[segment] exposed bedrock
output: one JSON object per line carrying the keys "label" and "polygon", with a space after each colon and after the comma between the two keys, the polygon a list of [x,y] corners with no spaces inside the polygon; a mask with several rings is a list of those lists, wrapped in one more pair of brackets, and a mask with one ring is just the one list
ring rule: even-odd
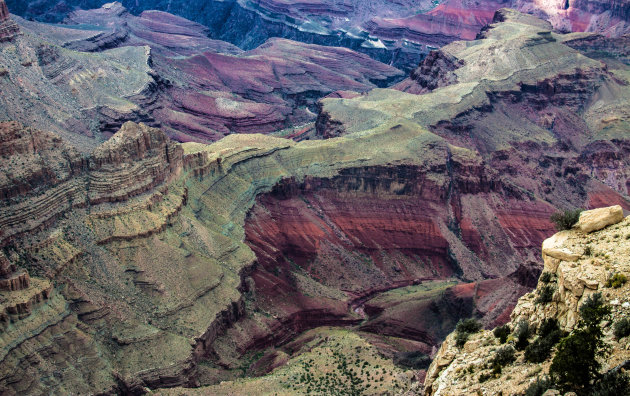
{"label": "exposed bedrock", "polygon": [[[443,165],[430,170],[404,165],[346,169],[334,178],[307,178],[300,182],[290,178],[275,186],[272,191],[259,197],[245,224],[246,242],[256,254],[258,264],[252,274],[251,300],[256,309],[215,345],[218,361],[230,368],[234,353],[223,345],[236,343],[238,353],[281,345],[304,330],[323,325],[358,325],[361,330],[417,341],[429,351],[451,330],[459,318],[474,314],[483,317],[487,325],[506,322],[516,301],[536,279],[539,269],[526,270],[519,262],[535,260],[530,251],[552,230],[547,218],[553,208],[533,202],[488,179],[487,171],[479,164],[464,158],[451,158],[443,151]],[[412,291],[404,298],[387,296],[388,291],[407,287]],[[257,315],[258,310],[270,313],[271,317]],[[470,280],[458,285],[457,277]],[[530,212],[526,219],[523,209]]]}
{"label": "exposed bedrock", "polygon": [[9,41],[19,33],[19,28],[17,24],[11,19],[7,6],[4,0],[0,0],[0,42]]}

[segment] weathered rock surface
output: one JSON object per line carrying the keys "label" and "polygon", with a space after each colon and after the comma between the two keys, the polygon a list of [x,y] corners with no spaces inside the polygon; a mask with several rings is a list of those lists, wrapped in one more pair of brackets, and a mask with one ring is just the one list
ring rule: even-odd
{"label": "weathered rock surface", "polygon": [[9,41],[15,37],[19,32],[19,28],[17,24],[11,19],[8,8],[4,0],[0,0],[0,42]]}
{"label": "weathered rock surface", "polygon": [[[540,279],[535,290],[522,297],[512,312],[510,325],[513,330],[520,321],[526,320],[536,330],[545,319],[555,318],[565,331],[572,331],[579,318],[579,308],[586,299],[594,293],[601,292],[613,311],[612,316],[613,322],[630,315],[630,293],[628,284],[618,288],[606,287],[607,280],[614,274],[630,275],[630,267],[625,259],[629,255],[630,243],[626,236],[630,230],[630,218],[622,218],[604,228],[587,235],[576,230],[564,231],[550,239],[562,244],[571,251],[583,251],[587,245],[591,250],[590,255],[580,254],[578,260],[573,261],[548,255],[543,247],[544,271],[552,276],[548,283]],[[541,364],[529,363],[523,360],[518,352],[516,362],[505,366],[499,376],[491,376],[487,382],[479,383],[478,379],[494,350],[498,349],[498,342],[490,331],[485,331],[480,334],[472,336],[462,349],[456,348],[454,335],[447,336],[427,373],[425,388],[430,395],[460,394],[494,394],[499,391],[515,395],[524,391],[540,372],[548,370],[551,358]],[[607,321],[604,325],[605,341],[612,347],[611,352],[602,363],[604,372],[628,360],[630,356],[627,338],[617,339],[612,335],[612,327]],[[554,288],[553,300],[547,304],[534,301],[542,288],[550,286]],[[609,210],[613,208],[603,208],[591,211],[591,215],[602,209]]]}
{"label": "weathered rock surface", "polygon": [[610,225],[620,222],[623,218],[623,208],[618,205],[607,208],[603,208],[587,211],[581,213],[576,227],[585,233],[587,233],[600,230]]}
{"label": "weathered rock surface", "polygon": [[[304,330],[323,325],[363,326],[363,338],[371,331],[391,334],[370,339],[384,350],[429,352],[459,317],[472,311],[490,326],[506,322],[519,295],[528,289],[540,268],[538,248],[553,232],[548,216],[562,206],[591,206],[604,199],[628,209],[626,140],[627,66],[601,62],[561,43],[578,37],[550,33],[548,23],[507,11],[503,22],[495,24],[476,42],[452,44],[448,50],[465,64],[452,71],[458,78],[421,96],[381,88],[365,95],[341,95],[323,100],[322,109],[329,117],[319,132],[333,136],[326,126],[335,123],[338,138],[297,142],[259,134],[232,134],[211,145],[171,142],[157,129],[129,124],[91,154],[81,154],[51,136],[12,124],[1,128],[0,153],[10,159],[13,152],[28,153],[34,165],[1,167],[6,185],[24,185],[25,196],[4,199],[0,212],[3,223],[2,251],[10,262],[0,266],[4,275],[28,271],[28,289],[2,291],[21,298],[1,340],[7,353],[0,359],[0,390],[9,393],[141,393],[144,388],[211,385],[247,373],[264,373],[289,361],[291,340]],[[566,279],[565,295],[586,294],[600,283],[601,270],[575,274],[578,262],[544,261]],[[41,65],[46,68],[67,51],[54,46],[40,51]],[[450,312],[448,324],[408,317],[414,313]],[[99,53],[73,55],[95,60],[117,53],[118,48]],[[290,377],[275,383],[287,395]],[[23,279],[4,283],[13,290],[24,286]],[[73,186],[76,201],[67,198],[65,186]],[[442,282],[444,292],[422,288]],[[223,385],[226,394],[238,386],[238,381]],[[43,179],[41,190],[25,181]],[[579,253],[567,240],[560,247]],[[62,67],[46,69],[53,78]],[[405,391],[412,379],[399,380]],[[619,119],[608,120],[613,110]]]}

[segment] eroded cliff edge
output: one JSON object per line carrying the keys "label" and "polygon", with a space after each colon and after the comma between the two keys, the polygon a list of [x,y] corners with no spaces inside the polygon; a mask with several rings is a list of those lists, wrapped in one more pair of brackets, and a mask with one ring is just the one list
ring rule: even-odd
{"label": "eroded cliff edge", "polygon": [[[611,305],[612,313],[609,319],[601,323],[605,336],[604,341],[611,346],[611,352],[602,362],[602,373],[626,365],[630,356],[630,338],[614,336],[614,324],[630,316],[630,286],[624,283],[613,286],[610,279],[630,276],[630,267],[627,259],[630,255],[630,217],[623,218],[623,210],[619,206],[583,212],[581,221],[573,230],[562,231],[544,241],[542,249],[544,264],[543,273],[535,289],[521,298],[511,314],[510,329],[514,330],[525,321],[535,333],[549,319],[556,320],[562,331],[570,332],[575,329],[580,317],[580,308],[588,298],[600,292],[606,304]],[[438,352],[428,372],[425,384],[426,393],[430,395],[477,394],[491,395],[500,394],[521,394],[540,377],[547,373],[555,352],[541,363],[528,362],[523,351],[516,351],[516,361],[503,367],[499,374],[490,374],[489,363],[501,344],[492,331],[486,330],[473,336],[461,347],[456,346],[455,333],[448,336]],[[543,302],[540,297],[548,288],[553,294]],[[507,342],[507,348],[514,344],[514,338]],[[480,376],[487,379],[479,381]]]}

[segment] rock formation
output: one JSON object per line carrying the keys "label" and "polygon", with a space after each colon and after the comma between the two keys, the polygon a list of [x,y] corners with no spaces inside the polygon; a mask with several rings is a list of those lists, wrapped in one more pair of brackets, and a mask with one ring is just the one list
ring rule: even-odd
{"label": "rock formation", "polygon": [[[574,31],[600,32],[609,36],[622,36],[630,31],[628,5],[625,0],[490,0],[477,1],[459,0],[383,1],[337,0],[288,2],[281,0],[253,1],[249,0],[177,1],[123,0],[122,4],[136,14],[146,10],[158,9],[176,14],[202,24],[208,28],[211,37],[230,42],[246,50],[253,49],[273,37],[281,37],[303,42],[331,46],[342,46],[368,54],[373,58],[406,71],[413,69],[428,51],[457,40],[472,40],[481,28],[491,21],[496,10],[506,6],[550,21],[555,29],[565,32]],[[18,14],[50,22],[63,20],[75,7],[84,8],[94,7],[94,3],[87,0],[67,0],[62,3],[50,0],[26,1],[9,0],[9,4]]]}
{"label": "rock formation", "polygon": [[[197,387],[210,395],[261,388],[284,394],[308,393],[308,385],[296,383],[312,367],[344,368],[339,351],[347,352],[365,368],[359,383],[378,375],[381,391],[412,390],[412,382],[424,374],[394,366],[388,357],[429,354],[461,317],[476,315],[489,327],[507,322],[519,297],[531,288],[541,268],[539,245],[554,232],[548,217],[560,207],[595,207],[604,200],[628,210],[628,68],[614,57],[615,42],[597,55],[579,52],[587,36],[552,33],[548,22],[504,9],[476,41],[452,43],[434,61],[457,65],[420,95],[380,88],[363,95],[343,92],[322,100],[317,132],[328,139],[297,141],[259,134],[231,134],[212,144],[172,142],[163,131],[146,124],[123,123],[109,139],[93,149],[78,135],[42,132],[13,122],[0,125],[1,253],[2,354],[0,358],[0,391],[7,393],[144,393],[146,388]],[[30,54],[43,75],[23,66],[21,77],[40,87],[42,77],[59,82],[60,99],[71,82],[89,88],[76,91],[79,103],[104,100],[102,109],[134,109],[132,91],[149,102],[155,90],[169,92],[169,82],[154,77],[159,57],[144,47],[125,47],[87,54],[40,42]],[[217,70],[228,69],[227,54],[212,53],[172,58],[182,74],[185,66],[210,63]],[[117,81],[107,70],[127,72],[129,67],[139,80]],[[549,247],[570,257],[577,252],[566,245]],[[334,66],[314,64],[321,47],[310,53],[309,67]],[[113,111],[109,130],[126,118]],[[95,35],[69,30],[78,41]],[[152,32],[176,29],[154,22]],[[576,267],[558,263],[558,276]],[[360,56],[348,50],[330,49],[349,58]],[[268,46],[291,47],[285,40],[274,40]],[[582,282],[564,290],[565,297],[582,287]],[[269,376],[248,380],[238,378],[244,374]],[[116,92],[127,92],[127,101],[118,102]],[[595,285],[589,274],[582,292]],[[433,77],[435,69],[428,65],[421,72]],[[265,76],[253,80],[274,85]],[[24,22],[35,31],[46,27]]]}
{"label": "rock formation", "polygon": [[[580,229],[560,232],[543,243],[542,255],[544,262],[544,273],[551,275],[540,279],[535,290],[522,297],[512,313],[509,325],[513,330],[521,321],[526,321],[537,330],[545,319],[554,319],[558,321],[562,329],[569,332],[574,329],[580,316],[579,308],[589,296],[600,291],[612,309],[612,321],[630,317],[630,297],[628,284],[614,289],[607,282],[615,274],[630,275],[630,268],[624,258],[628,256],[630,247],[627,236],[630,231],[630,218],[609,217],[610,221],[601,222],[606,213],[618,213],[619,207],[612,207],[583,212]],[[446,338],[428,371],[424,389],[430,395],[457,394],[494,394],[499,391],[515,394],[522,392],[535,381],[540,372],[548,370],[551,358],[540,364],[526,362],[518,351],[515,362],[504,367],[501,374],[489,377],[487,381],[480,383],[477,378],[484,373],[485,364],[500,344],[490,330],[471,337],[461,349],[456,347],[453,335]],[[627,361],[630,356],[627,337],[619,339],[613,336],[612,322],[603,322],[606,343],[611,346],[611,353],[603,362],[603,372],[608,371]],[[553,296],[550,302],[542,303],[536,301],[543,288],[553,287]],[[592,233],[586,234],[580,230],[585,227]],[[559,256],[556,251],[567,251]]]}
{"label": "rock formation", "polygon": [[8,8],[4,0],[0,0],[0,42],[9,41],[19,33],[19,28],[17,24],[11,19]]}

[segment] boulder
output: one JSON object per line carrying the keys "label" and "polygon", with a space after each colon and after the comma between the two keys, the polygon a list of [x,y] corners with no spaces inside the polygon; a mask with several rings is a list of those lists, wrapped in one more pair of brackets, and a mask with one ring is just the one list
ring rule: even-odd
{"label": "boulder", "polygon": [[610,225],[616,224],[622,221],[624,217],[622,207],[618,205],[602,208],[582,212],[576,226],[581,232],[588,233],[595,231],[600,230]]}

